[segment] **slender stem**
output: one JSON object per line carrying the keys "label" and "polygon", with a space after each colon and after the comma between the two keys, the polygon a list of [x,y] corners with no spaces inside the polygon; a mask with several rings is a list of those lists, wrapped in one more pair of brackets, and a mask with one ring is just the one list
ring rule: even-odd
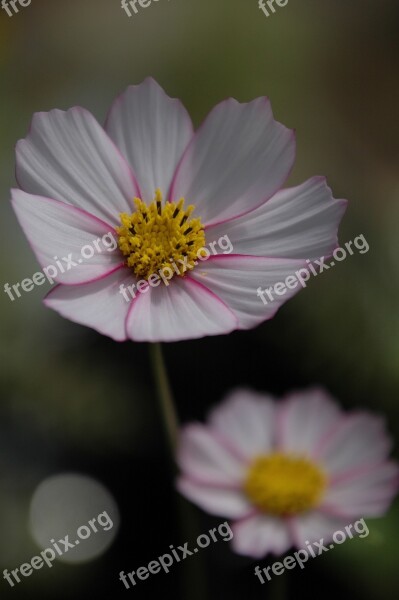
{"label": "slender stem", "polygon": [[287,574],[284,574],[283,577],[274,577],[272,584],[272,594],[271,596],[273,600],[285,600],[289,597],[288,590],[288,581]]}
{"label": "slender stem", "polygon": [[172,453],[173,455],[177,444],[179,424],[167,373],[160,342],[150,344],[150,352],[159,398],[165,428],[169,444]]}
{"label": "slender stem", "polygon": [[[165,429],[169,444],[173,464],[175,464],[175,452],[177,445],[179,429],[179,423],[171,390],[162,351],[161,344],[157,343],[150,344],[150,352]],[[183,572],[183,597],[192,600],[204,600],[208,597],[206,589],[206,584],[201,557],[197,555],[193,560],[188,561]],[[187,500],[179,495],[177,501],[177,510],[179,523],[186,542],[191,543],[198,535],[199,527],[197,511],[187,502]]]}

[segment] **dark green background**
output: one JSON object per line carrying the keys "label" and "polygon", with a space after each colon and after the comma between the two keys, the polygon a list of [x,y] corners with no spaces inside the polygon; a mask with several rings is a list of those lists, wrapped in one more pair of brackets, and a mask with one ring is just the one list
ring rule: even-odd
{"label": "dark green background", "polygon": [[[349,198],[350,204],[339,234],[342,243],[364,233],[371,247],[367,255],[356,254],[313,280],[307,289],[281,309],[276,318],[253,331],[165,346],[165,353],[182,421],[198,419],[232,387],[241,384],[280,395],[292,389],[320,383],[348,408],[363,407],[386,414],[392,434],[398,435],[398,377],[399,342],[397,253],[398,249],[398,35],[399,7],[396,0],[293,0],[267,19],[253,0],[159,0],[129,20],[117,0],[36,0],[11,18],[0,11],[0,100],[1,282],[16,283],[39,269],[9,205],[9,188],[14,186],[14,144],[26,134],[33,112],[83,104],[102,121],[113,98],[130,83],[138,83],[151,74],[171,95],[182,98],[197,126],[216,102],[232,95],[243,102],[264,94],[270,97],[276,119],[297,130],[297,161],[289,183],[294,185],[315,174],[326,175],[336,197]],[[145,344],[117,344],[85,328],[66,321],[42,305],[43,287],[13,302],[1,292],[0,517],[0,569],[13,568],[37,553],[26,524],[30,497],[37,484],[49,474],[76,469],[100,479],[112,492],[120,507],[122,522],[117,541],[101,559],[78,567],[61,565],[39,572],[13,590],[0,578],[1,598],[75,599],[88,597],[126,598],[131,593],[137,598],[170,597],[194,600],[196,590],[181,591],[183,566],[166,575],[154,576],[132,591],[125,591],[117,574],[144,565],[166,551],[167,546],[186,542],[176,525],[175,501]],[[369,600],[398,597],[397,556],[398,514],[396,505],[383,520],[368,520],[370,537],[348,543],[310,563],[304,571],[290,571],[289,591],[292,598],[347,597]],[[271,589],[260,585],[253,574],[253,562],[231,554],[226,543],[203,550],[211,598],[270,598]],[[201,533],[215,522],[200,514]]]}

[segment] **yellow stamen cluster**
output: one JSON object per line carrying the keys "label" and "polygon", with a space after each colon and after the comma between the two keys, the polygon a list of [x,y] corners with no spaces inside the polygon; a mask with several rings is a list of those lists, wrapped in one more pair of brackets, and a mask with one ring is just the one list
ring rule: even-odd
{"label": "yellow stamen cluster", "polygon": [[119,248],[126,259],[127,266],[131,267],[137,277],[147,279],[153,274],[164,268],[168,267],[178,275],[183,275],[186,269],[182,266],[188,264],[192,266],[197,263],[199,249],[205,246],[205,233],[200,218],[189,218],[195,207],[191,205],[184,209],[184,197],[177,202],[168,202],[163,206],[161,190],[157,189],[155,193],[155,200],[147,206],[139,197],[134,199],[136,211],[129,215],[123,212],[120,216],[122,225],[116,228]]}
{"label": "yellow stamen cluster", "polygon": [[325,489],[326,483],[326,476],[318,466],[306,458],[292,456],[277,452],[266,455],[261,455],[255,459],[249,469],[244,486],[244,491],[253,504],[263,512],[279,516],[288,516],[303,512],[312,508],[317,505]]}

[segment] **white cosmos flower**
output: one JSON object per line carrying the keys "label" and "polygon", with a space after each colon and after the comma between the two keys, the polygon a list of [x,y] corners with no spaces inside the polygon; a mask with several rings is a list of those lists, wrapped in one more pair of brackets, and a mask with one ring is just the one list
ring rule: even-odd
{"label": "white cosmos flower", "polygon": [[[231,98],[216,106],[195,133],[186,109],[178,100],[169,98],[154,80],[148,79],[140,85],[130,87],[114,102],[103,129],[87,110],[75,107],[67,111],[56,110],[35,114],[27,137],[18,142],[16,151],[18,188],[12,191],[12,202],[18,219],[42,268],[55,263],[55,257],[70,257],[78,264],[55,277],[58,284],[45,299],[45,303],[65,317],[90,327],[116,340],[171,341],[227,333],[235,329],[247,329],[273,317],[278,307],[299,290],[299,285],[265,306],[256,293],[257,288],[272,286],[306,265],[305,260],[331,254],[337,244],[337,228],[345,209],[345,201],[334,199],[323,178],[315,177],[296,187],[280,190],[294,163],[295,141],[293,132],[274,120],[269,101],[262,97],[243,105]],[[193,259],[198,248],[227,235],[233,246],[233,254],[219,253],[184,273],[175,274],[168,285],[148,286],[127,303],[119,286],[131,286],[162,268],[187,257]],[[99,252],[89,261],[78,262],[82,247],[112,231],[119,240],[114,252]]]}
{"label": "white cosmos flower", "polygon": [[246,390],[237,390],[231,393],[224,402],[212,411],[207,425],[191,424],[183,428],[177,457],[182,473],[177,485],[180,492],[207,512],[233,519],[233,548],[237,553],[260,558],[270,553],[283,554],[291,547],[306,548],[305,543],[322,539],[328,544],[335,532],[361,518],[381,516],[385,513],[399,487],[399,466],[388,459],[392,441],[386,431],[384,420],[367,412],[343,413],[338,406],[323,390],[315,389],[295,393],[278,403],[270,397]]}

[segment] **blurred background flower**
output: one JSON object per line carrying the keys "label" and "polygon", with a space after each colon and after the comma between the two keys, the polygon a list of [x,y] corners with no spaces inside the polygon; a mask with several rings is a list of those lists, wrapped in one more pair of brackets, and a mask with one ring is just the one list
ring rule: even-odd
{"label": "blurred background flower", "polygon": [[243,389],[232,391],[220,405],[212,409],[207,424],[191,423],[182,429],[177,457],[182,473],[177,482],[178,491],[207,512],[233,519],[233,549],[241,554],[261,559],[270,553],[282,555],[293,546],[304,549],[306,543],[322,540],[327,544],[333,539],[333,534],[361,518],[381,516],[386,512],[399,488],[399,464],[388,460],[392,444],[382,418],[363,411],[344,414],[333,399],[322,389],[298,391],[277,402],[273,398]]}
{"label": "blurred background flower", "polygon": [[[0,263],[2,282],[16,283],[36,272],[38,267],[9,204],[9,188],[14,186],[14,145],[26,134],[33,112],[76,105],[89,106],[101,123],[116,92],[151,75],[172,95],[182,99],[197,127],[213,105],[230,95],[243,102],[265,94],[270,97],[276,119],[297,131],[297,161],[288,184],[295,185],[316,173],[326,175],[335,196],[350,199],[340,236],[341,243],[363,233],[371,246],[367,255],[356,254],[309,283],[308,288],[280,310],[276,318],[252,331],[167,346],[166,357],[182,420],[200,419],[232,386],[249,385],[276,395],[317,382],[328,388],[347,408],[364,407],[385,413],[395,438],[399,432],[399,336],[397,252],[398,192],[398,150],[395,120],[399,99],[397,26],[399,11],[397,0],[297,0],[266,19],[255,0],[160,0],[129,20],[117,0],[39,0],[10,18],[0,11],[0,166],[1,210]],[[38,549],[29,534],[29,504],[36,488],[46,477],[67,471],[82,472],[98,480],[113,494],[121,515],[121,528],[111,548],[98,560],[76,567],[59,563],[12,589],[2,580],[2,598],[67,599],[78,596],[126,597],[117,574],[147,563],[171,544],[186,542],[178,532],[173,485],[162,456],[164,447],[144,344],[116,344],[65,320],[42,306],[43,286],[13,302],[3,292],[0,297],[1,320],[0,489],[0,567],[11,569],[29,559]],[[295,598],[304,598],[322,582],[324,595],[360,596],[362,600],[393,599],[398,596],[397,560],[398,504],[384,518],[374,522],[368,538],[347,543],[291,577]],[[265,591],[253,575],[251,559],[233,555],[225,544],[205,552],[211,598],[264,598]],[[135,596],[145,598],[169,591],[175,597],[188,598],[181,591],[183,570],[143,581]],[[202,598],[193,587],[189,600]]]}

